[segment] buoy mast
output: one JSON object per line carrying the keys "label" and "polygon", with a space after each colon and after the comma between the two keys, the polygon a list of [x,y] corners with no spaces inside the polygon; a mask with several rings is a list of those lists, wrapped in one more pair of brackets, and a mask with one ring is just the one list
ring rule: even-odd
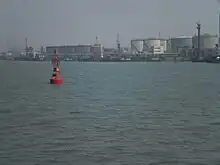
{"label": "buoy mast", "polygon": [[54,52],[55,56],[52,60],[53,71],[52,78],[50,80],[50,84],[56,84],[61,85],[63,83],[63,79],[61,78],[60,69],[60,60],[58,56],[56,56],[56,49]]}

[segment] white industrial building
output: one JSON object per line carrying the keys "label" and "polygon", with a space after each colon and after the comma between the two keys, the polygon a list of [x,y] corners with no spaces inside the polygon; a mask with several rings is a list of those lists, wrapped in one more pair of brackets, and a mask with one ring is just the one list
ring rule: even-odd
{"label": "white industrial building", "polygon": [[131,40],[131,53],[134,54],[150,53],[157,54],[162,54],[166,52],[167,50],[167,40],[163,38],[149,38],[145,39],[137,39]]}
{"label": "white industrial building", "polygon": [[72,46],[66,45],[62,46],[50,46],[46,47],[46,52],[49,54],[53,54],[55,50],[57,54],[65,55],[66,54],[82,54],[82,53],[84,54],[91,53],[91,51],[92,45],[74,45]]}
{"label": "white industrial building", "polygon": [[93,45],[82,45],[64,46],[50,46],[46,47],[46,53],[49,55],[54,55],[54,51],[56,51],[56,54],[63,56],[64,55],[81,56],[90,57],[88,56],[93,56],[97,58],[103,57],[103,45],[101,44],[95,44]]}

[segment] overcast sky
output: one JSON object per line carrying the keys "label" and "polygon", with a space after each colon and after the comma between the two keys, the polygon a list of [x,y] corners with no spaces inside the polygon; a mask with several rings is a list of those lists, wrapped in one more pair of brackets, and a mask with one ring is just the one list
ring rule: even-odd
{"label": "overcast sky", "polygon": [[39,48],[41,44],[48,45],[77,44],[91,44],[95,42],[95,37],[100,35],[100,39],[103,44],[110,47],[116,46],[116,34],[119,32],[122,45],[127,46],[132,38],[144,38],[158,36],[159,31],[162,37],[185,35],[192,35],[196,32],[195,25],[198,19],[202,24],[202,31],[214,34],[218,33],[218,15],[220,8],[216,0],[0,0],[0,19],[1,23],[0,32],[0,49],[7,47],[20,46],[24,46],[25,42],[24,38],[27,37],[29,44]]}

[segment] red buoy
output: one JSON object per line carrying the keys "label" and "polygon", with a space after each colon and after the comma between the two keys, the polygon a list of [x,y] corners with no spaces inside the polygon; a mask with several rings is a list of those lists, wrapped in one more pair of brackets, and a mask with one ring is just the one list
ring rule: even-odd
{"label": "red buoy", "polygon": [[58,57],[56,57],[52,59],[53,72],[52,77],[50,80],[50,84],[54,84],[61,85],[63,82],[63,78],[61,78],[60,70],[59,65],[60,67],[60,61]]}
{"label": "red buoy", "polygon": [[56,84],[61,85],[63,83],[63,79],[62,78],[58,79],[52,78],[50,80],[50,84]]}

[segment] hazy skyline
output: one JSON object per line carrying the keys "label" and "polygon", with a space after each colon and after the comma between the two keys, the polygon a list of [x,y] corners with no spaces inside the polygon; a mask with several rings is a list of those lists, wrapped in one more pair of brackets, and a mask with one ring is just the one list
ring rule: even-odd
{"label": "hazy skyline", "polygon": [[24,47],[25,39],[27,36],[29,44],[39,48],[41,44],[46,45],[79,44],[90,44],[95,43],[95,37],[99,36],[101,41],[105,46],[116,47],[116,39],[117,31],[120,35],[120,41],[123,46],[128,46],[132,38],[145,38],[158,36],[159,32],[162,37],[185,35],[192,35],[196,33],[196,21],[200,20],[202,27],[202,32],[207,32],[213,34],[218,34],[218,14],[220,10],[220,5],[214,0],[128,0],[0,0],[0,18],[1,22],[0,35],[0,49],[17,46]]}

